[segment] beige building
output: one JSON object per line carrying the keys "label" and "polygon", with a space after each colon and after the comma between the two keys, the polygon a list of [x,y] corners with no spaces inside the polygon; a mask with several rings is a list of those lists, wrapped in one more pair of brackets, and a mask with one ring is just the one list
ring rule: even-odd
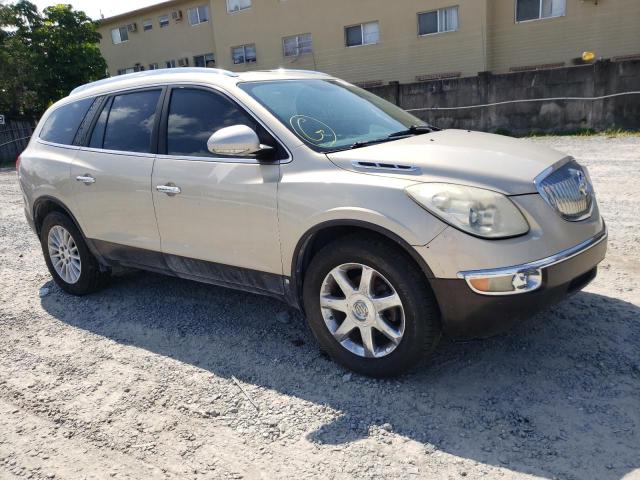
{"label": "beige building", "polygon": [[100,46],[112,75],[145,69],[187,66],[212,66],[232,70],[284,68],[311,69],[326,72],[359,84],[374,85],[395,81],[406,83],[427,79],[474,75],[481,71],[503,72],[516,70],[570,65],[586,51],[593,51],[597,58],[640,56],[640,0],[174,0],[102,20],[100,30],[103,38]]}

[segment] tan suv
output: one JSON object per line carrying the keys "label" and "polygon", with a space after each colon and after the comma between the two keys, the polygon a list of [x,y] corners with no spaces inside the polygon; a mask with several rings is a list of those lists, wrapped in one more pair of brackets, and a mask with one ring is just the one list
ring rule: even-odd
{"label": "tan suv", "polygon": [[366,375],[383,376],[402,373],[435,347],[442,333],[458,339],[490,335],[583,287],[596,276],[596,266],[605,256],[607,235],[586,169],[562,153],[506,137],[461,130],[439,130],[374,95],[338,79],[314,72],[282,70],[237,74],[213,69],[178,69],[124,75],[79,87],[45,113],[18,165],[27,218],[40,239],[48,268],[55,280],[65,291],[82,296],[103,286],[113,266],[123,265],[277,297],[303,311],[322,348],[341,364]]}

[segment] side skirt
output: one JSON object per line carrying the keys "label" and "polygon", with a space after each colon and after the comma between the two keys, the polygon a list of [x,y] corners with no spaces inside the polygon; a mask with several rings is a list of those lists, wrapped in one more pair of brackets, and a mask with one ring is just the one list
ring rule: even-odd
{"label": "side skirt", "polygon": [[209,284],[235,289],[276,298],[296,307],[291,301],[293,297],[289,291],[290,280],[281,275],[244,268],[200,260],[137,248],[100,240],[89,239],[98,251],[102,259],[111,266],[121,266],[145,270]]}

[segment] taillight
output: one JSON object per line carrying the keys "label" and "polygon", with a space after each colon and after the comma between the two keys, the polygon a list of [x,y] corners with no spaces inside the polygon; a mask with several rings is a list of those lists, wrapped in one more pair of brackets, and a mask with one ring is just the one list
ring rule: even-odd
{"label": "taillight", "polygon": [[19,174],[19,169],[21,161],[21,157],[19,154],[16,160],[16,170]]}

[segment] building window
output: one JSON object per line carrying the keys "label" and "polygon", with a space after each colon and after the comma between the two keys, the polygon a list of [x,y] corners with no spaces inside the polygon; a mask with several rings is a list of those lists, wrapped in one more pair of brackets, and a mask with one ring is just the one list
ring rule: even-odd
{"label": "building window", "polygon": [[346,46],[349,47],[372,44],[375,44],[379,42],[379,22],[376,21],[353,26],[345,27]]}
{"label": "building window", "polygon": [[135,71],[137,70],[133,67],[128,67],[130,68],[118,69],[117,74],[120,75],[128,74],[137,72]]}
{"label": "building window", "polygon": [[128,32],[127,27],[119,27],[121,28],[116,28],[111,30],[111,34],[113,43],[118,44],[129,41],[128,40]]}
{"label": "building window", "polygon": [[227,9],[228,13],[232,13],[251,8],[252,4],[252,0],[227,0]]}
{"label": "building window", "polygon": [[207,67],[211,68],[215,66],[215,58],[213,53],[208,53],[210,54],[198,55],[193,57],[195,67]]}
{"label": "building window", "polygon": [[458,15],[458,7],[456,6],[418,14],[418,31],[419,35],[428,35],[446,32],[457,31],[459,26]]}
{"label": "building window", "polygon": [[256,51],[255,44],[249,44],[232,48],[232,58],[234,64],[255,63],[257,59],[256,56]]}
{"label": "building window", "polygon": [[159,17],[159,24],[160,28],[164,28],[169,26],[169,17],[168,15],[164,15]]}
{"label": "building window", "polygon": [[152,30],[153,26],[152,20],[150,19],[148,19],[143,21],[143,31],[147,31]]}
{"label": "building window", "polygon": [[166,69],[167,68],[176,68],[176,61],[174,60],[169,60],[165,62]]}
{"label": "building window", "polygon": [[153,63],[149,64],[149,70],[157,70],[159,67],[158,63]]}
{"label": "building window", "polygon": [[200,6],[188,9],[188,15],[189,21],[192,26],[198,25],[209,21],[209,6],[205,5]]}
{"label": "building window", "polygon": [[285,57],[297,56],[312,53],[312,34],[301,34],[296,36],[285,37],[283,40],[283,52]]}
{"label": "building window", "polygon": [[563,16],[566,14],[566,0],[516,0],[516,21],[518,22]]}

